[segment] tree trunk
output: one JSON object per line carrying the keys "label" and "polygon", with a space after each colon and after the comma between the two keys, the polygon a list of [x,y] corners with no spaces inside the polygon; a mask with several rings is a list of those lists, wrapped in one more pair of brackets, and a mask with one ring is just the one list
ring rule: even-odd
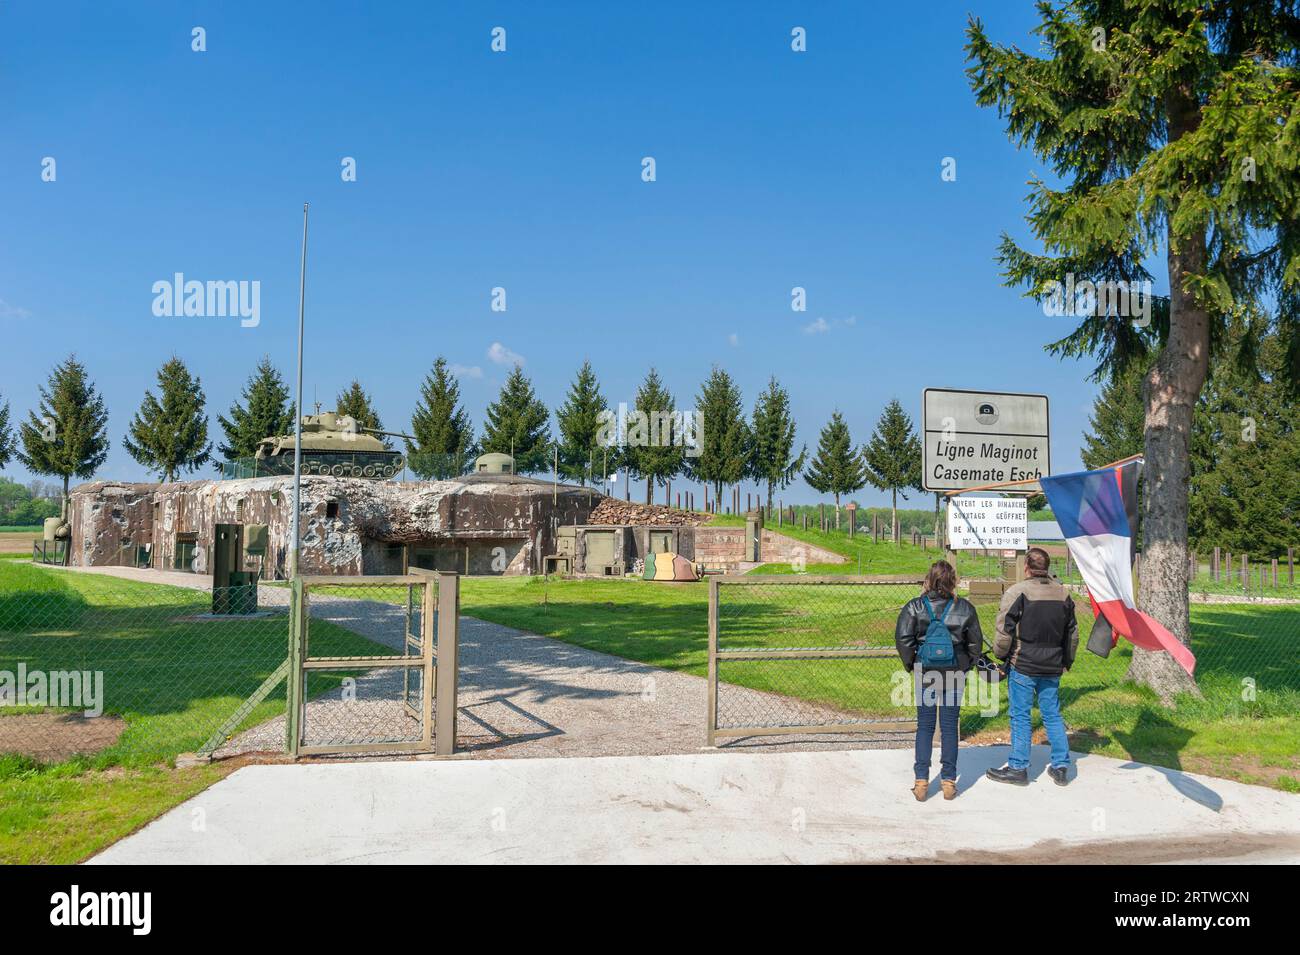
{"label": "tree trunk", "polygon": [[653,476],[647,476],[646,481],[646,498],[645,502],[647,506],[652,504]]}
{"label": "tree trunk", "polygon": [[772,506],[774,495],[774,488],[775,482],[769,481],[767,485],[767,490],[766,507],[769,512]]}
{"label": "tree trunk", "polygon": [[901,543],[899,531],[899,527],[897,515],[897,491],[895,488],[892,492],[891,517],[891,539],[896,546]]}
{"label": "tree trunk", "polygon": [[[1143,496],[1143,548],[1139,568],[1138,608],[1162,623],[1185,645],[1191,646],[1188,589],[1188,507],[1190,472],[1190,441],[1194,406],[1207,376],[1209,344],[1209,315],[1183,287],[1186,275],[1204,275],[1207,255],[1203,231],[1189,237],[1168,236],[1168,265],[1170,288],[1170,326],[1168,339],[1142,386],[1146,409],[1144,447],[1146,492]],[[1199,693],[1196,683],[1168,653],[1135,648],[1127,676],[1135,682],[1153,688],[1167,704],[1177,692]],[[1189,95],[1170,95],[1167,105],[1171,142],[1195,127],[1200,120],[1196,102]]]}
{"label": "tree trunk", "polygon": [[840,528],[840,497],[839,493],[834,493],[835,507],[835,528],[838,532]]}

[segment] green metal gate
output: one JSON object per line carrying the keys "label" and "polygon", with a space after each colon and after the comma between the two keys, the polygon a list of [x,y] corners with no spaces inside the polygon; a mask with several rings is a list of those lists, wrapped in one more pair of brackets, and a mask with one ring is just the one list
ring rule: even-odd
{"label": "green metal gate", "polygon": [[[305,576],[292,582],[286,746],[291,756],[377,753],[433,753],[449,756],[455,749],[458,652],[459,577],[454,573],[413,571],[401,576]],[[356,635],[383,653],[341,653],[338,648],[353,646]]]}

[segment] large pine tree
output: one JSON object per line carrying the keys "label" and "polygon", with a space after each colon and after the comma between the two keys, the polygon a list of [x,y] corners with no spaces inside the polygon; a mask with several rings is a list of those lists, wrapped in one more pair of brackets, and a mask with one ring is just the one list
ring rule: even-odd
{"label": "large pine tree", "polygon": [[41,399],[37,410],[29,412],[28,420],[20,425],[21,448],[17,457],[31,472],[61,477],[63,495],[66,500],[71,476],[90,478],[106,458],[110,444],[107,435],[108,416],[104,401],[87,375],[85,367],[73,355],[53,369],[48,382],[40,387]]}
{"label": "large pine tree", "polygon": [[237,401],[232,404],[229,418],[218,415],[218,420],[225,434],[225,442],[218,445],[219,452],[227,461],[254,456],[258,444],[263,438],[290,434],[294,428],[294,414],[289,391],[280,373],[272,364],[269,357],[264,357],[258,364],[254,373],[248,380],[243,391],[243,404]]}
{"label": "large pine tree", "polygon": [[181,471],[195,470],[210,459],[211,455],[204,395],[199,378],[192,375],[180,358],[173,357],[163,364],[157,374],[160,399],[147,389],[141,406],[131,423],[123,446],[136,461],[159,474],[163,482],[173,482]]}
{"label": "large pine tree", "polygon": [[11,459],[15,451],[14,437],[10,423],[10,409],[7,401],[0,405],[0,468],[5,467]]}
{"label": "large pine tree", "polygon": [[584,362],[570,388],[564,405],[555,413],[561,437],[559,452],[560,471],[563,476],[577,479],[584,485],[597,454],[602,450],[597,439],[601,429],[601,414],[609,406],[600,391],[599,384],[588,360]]}
{"label": "large pine tree", "polygon": [[[352,418],[356,425],[356,433],[364,434],[370,431],[383,431],[382,421],[374,406],[372,396],[365,391],[359,380],[354,379],[347,388],[338,395],[336,401],[336,413],[340,416],[347,416]],[[391,441],[383,436],[377,435],[386,447],[391,448]]]}
{"label": "large pine tree", "polygon": [[626,445],[623,457],[632,474],[646,481],[646,504],[652,503],[655,484],[664,486],[683,470],[684,462],[684,446],[680,442],[680,424],[674,399],[656,370],[652,367],[639,388],[634,401],[635,419],[629,422]]}
{"label": "large pine tree", "polygon": [[749,475],[766,487],[766,502],[768,510],[772,507],[775,489],[787,487],[801,471],[807,456],[806,445],[795,455],[796,428],[791,411],[789,395],[773,375],[767,388],[759,395],[752,416],[750,448]]}
{"label": "large pine tree", "polygon": [[[977,19],[968,27],[969,76],[978,104],[997,108],[1010,137],[1052,168],[1053,180],[1033,180],[1028,222],[1042,250],[1025,250],[1004,234],[1000,254],[1007,281],[1041,300],[1056,295],[1067,281],[1143,283],[1158,269],[1168,277],[1170,295],[1156,300],[1150,316],[1154,340],[1110,302],[1084,311],[1074,332],[1048,347],[1061,355],[1096,355],[1101,373],[1117,371],[1155,351],[1144,380],[1144,542],[1138,593],[1139,605],[1190,646],[1187,549],[1193,417],[1214,349],[1228,337],[1223,332],[1243,316],[1262,315],[1285,336],[1287,384],[1300,382],[1300,115],[1296,107],[1300,28],[1292,0],[1224,0],[1214,3],[1155,0],[1069,0],[1039,4],[1036,53],[992,43]],[[1168,654],[1134,648],[1129,676],[1170,700],[1178,691],[1196,691],[1195,681]]]}
{"label": "large pine tree", "polygon": [[465,473],[474,449],[473,425],[468,414],[461,405],[459,384],[444,358],[439,355],[420,387],[420,396],[411,419],[411,428],[416,443],[407,441],[408,467],[421,478],[445,479]]}
{"label": "large pine tree", "polygon": [[805,480],[814,490],[824,494],[829,493],[834,496],[837,528],[839,523],[839,510],[841,495],[849,494],[862,488],[867,482],[866,470],[861,457],[854,448],[849,429],[840,412],[835,409],[830,420],[821,432],[817,451],[804,475]]}
{"label": "large pine tree", "polygon": [[1263,561],[1286,553],[1287,548],[1294,545],[1300,521],[1300,398],[1288,391],[1279,372],[1285,360],[1283,344],[1276,335],[1267,335],[1261,340],[1256,367],[1244,368],[1226,361],[1216,361],[1197,409],[1192,445],[1192,485],[1189,522],[1190,539],[1204,550],[1217,546]]}
{"label": "large pine tree", "polygon": [[543,472],[551,467],[550,451],[549,410],[535,395],[532,385],[520,366],[516,365],[506,380],[496,401],[487,407],[482,447],[485,452],[514,454],[516,472],[523,474]]}
{"label": "large pine tree", "polygon": [[745,418],[742,395],[739,387],[728,373],[715,365],[697,397],[699,455],[686,458],[686,465],[693,479],[713,486],[715,503],[722,500],[724,486],[739,483],[745,476],[749,458],[750,431]]}
{"label": "large pine tree", "polygon": [[869,441],[862,451],[862,456],[867,472],[867,480],[874,488],[891,492],[891,534],[895,543],[900,542],[900,530],[897,512],[897,504],[900,493],[906,501],[908,489],[922,490],[922,447],[911,420],[897,399],[893,399],[886,406]]}
{"label": "large pine tree", "polygon": [[1133,363],[1123,372],[1107,380],[1093,405],[1081,455],[1085,468],[1096,469],[1110,463],[1142,452],[1145,427],[1145,410],[1142,395],[1142,383],[1145,371],[1141,364]]}

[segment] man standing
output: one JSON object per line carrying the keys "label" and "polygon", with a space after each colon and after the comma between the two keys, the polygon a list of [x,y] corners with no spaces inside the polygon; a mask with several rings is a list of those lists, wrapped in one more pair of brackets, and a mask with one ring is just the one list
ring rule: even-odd
{"label": "man standing", "polygon": [[1027,785],[1032,730],[1030,713],[1036,697],[1051,749],[1049,775],[1058,786],[1067,785],[1070,760],[1066,728],[1060,713],[1058,692],[1061,674],[1072,666],[1079,642],[1073,600],[1060,582],[1050,576],[1050,557],[1043,549],[1036,547],[1028,549],[1025,559],[1026,579],[1005,591],[997,617],[994,653],[1009,664],[1008,699],[1011,730],[1011,750],[1006,766],[986,772],[990,780],[1020,785]]}

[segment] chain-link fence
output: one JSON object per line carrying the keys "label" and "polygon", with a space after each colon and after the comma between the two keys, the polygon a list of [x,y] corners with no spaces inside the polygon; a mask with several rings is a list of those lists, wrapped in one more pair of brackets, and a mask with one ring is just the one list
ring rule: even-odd
{"label": "chain-link fence", "polygon": [[899,607],[916,595],[921,580],[908,577],[826,577],[782,578],[738,577],[710,581],[709,688],[709,742],[720,736],[769,735],[786,732],[839,732],[876,727],[908,729],[914,716],[893,704],[891,674],[900,671],[893,640]]}
{"label": "chain-link fence", "polygon": [[[751,576],[711,581],[709,631],[709,738],[800,732],[841,732],[854,729],[905,728],[915,717],[913,688],[901,666],[894,645],[895,624],[902,606],[919,592],[920,581],[891,578],[766,578]],[[1300,708],[1300,602],[1267,604],[1219,601],[1192,604],[1193,650],[1197,657],[1196,678],[1202,696],[1180,705],[1208,716],[1257,717],[1293,713]],[[1122,639],[1105,659],[1084,649],[1094,621],[1085,598],[1075,598],[1081,641],[1074,667],[1062,680],[1062,699],[1080,715],[1095,710],[1096,722],[1107,723],[1124,708],[1151,707],[1157,696],[1129,681],[1132,646]],[[971,678],[964,688],[963,728],[969,731],[1005,715],[1004,688],[994,681]],[[976,606],[987,649],[995,638],[997,598]]]}
{"label": "chain-link fence", "polygon": [[[210,590],[140,579],[149,572],[92,573],[5,560],[0,561],[0,757],[55,763],[79,757],[100,766],[153,764],[189,751],[218,757],[243,753],[292,751],[295,740],[310,752],[336,746],[371,744],[378,750],[430,740],[434,662],[433,575],[401,581],[342,578],[309,588],[301,659],[291,660],[294,587],[286,583]],[[456,588],[451,586],[450,639],[454,648]],[[295,687],[298,693],[300,724],[291,725]]]}
{"label": "chain-link fence", "polygon": [[[432,749],[436,737],[439,752],[450,752],[455,733],[454,677],[458,581],[454,574],[420,573],[388,578],[305,577],[301,586],[306,613],[300,648],[289,668],[302,678],[291,690],[289,747],[294,754],[355,753]],[[371,640],[376,648],[365,654],[340,654],[331,649],[327,634],[338,626]],[[442,689],[451,694],[438,705],[438,664],[444,664]],[[317,637],[323,626],[328,639],[323,645]]]}

